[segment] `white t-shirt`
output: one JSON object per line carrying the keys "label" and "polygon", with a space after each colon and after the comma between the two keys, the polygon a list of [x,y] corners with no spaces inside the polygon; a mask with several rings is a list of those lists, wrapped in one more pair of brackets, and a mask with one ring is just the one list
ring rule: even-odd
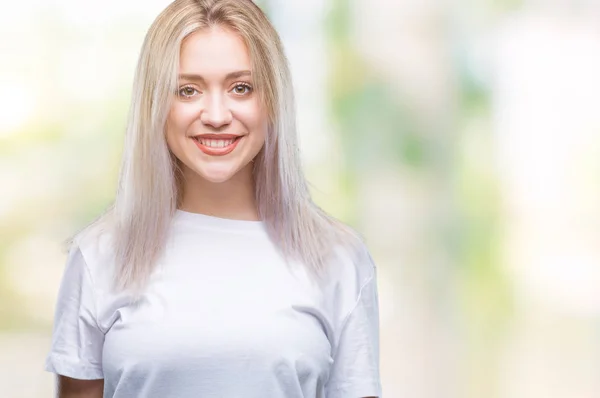
{"label": "white t-shirt", "polygon": [[95,239],[81,239],[70,251],[58,296],[51,350],[46,361],[46,370],[77,379],[104,379],[104,397],[123,398],[211,398],[355,398],[373,396],[380,397],[378,311],[376,270],[366,247],[357,262],[339,250],[331,266],[332,276],[324,288],[311,284],[302,267],[288,268],[267,235],[263,222],[225,219],[177,210],[173,220],[166,249],[158,264],[142,301],[136,305],[131,305],[126,293],[111,293],[111,238],[105,234]]}

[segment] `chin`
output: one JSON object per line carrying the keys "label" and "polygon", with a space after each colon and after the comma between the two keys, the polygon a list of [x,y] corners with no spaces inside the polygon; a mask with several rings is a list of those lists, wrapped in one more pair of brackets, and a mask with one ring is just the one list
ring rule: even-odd
{"label": "chin", "polygon": [[230,180],[232,176],[230,175],[200,175],[203,179],[209,182],[217,184],[226,182]]}
{"label": "chin", "polygon": [[214,170],[196,169],[196,174],[203,179],[209,182],[214,183],[223,183],[233,178],[236,173],[236,170],[230,169]]}

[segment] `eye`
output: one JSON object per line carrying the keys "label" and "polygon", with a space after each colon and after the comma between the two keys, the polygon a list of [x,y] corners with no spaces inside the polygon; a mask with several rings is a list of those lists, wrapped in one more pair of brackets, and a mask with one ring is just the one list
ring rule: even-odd
{"label": "eye", "polygon": [[239,82],[241,83],[236,83],[232,90],[234,94],[239,95],[246,95],[252,92],[253,88],[250,84],[243,82]]}
{"label": "eye", "polygon": [[189,86],[185,86],[181,88],[178,93],[180,97],[185,98],[190,98],[194,96],[194,95],[199,92],[193,87]]}

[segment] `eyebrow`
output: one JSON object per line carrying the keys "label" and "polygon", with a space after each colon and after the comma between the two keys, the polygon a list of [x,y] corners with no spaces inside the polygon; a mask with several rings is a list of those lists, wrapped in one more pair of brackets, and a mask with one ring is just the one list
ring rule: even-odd
{"label": "eyebrow", "polygon": [[[228,80],[238,78],[245,76],[251,76],[251,71],[249,70],[244,70],[240,71],[232,72],[226,75],[225,80]],[[181,80],[198,81],[204,82],[205,80],[201,75],[195,74],[189,74],[185,73],[179,75],[179,79]]]}

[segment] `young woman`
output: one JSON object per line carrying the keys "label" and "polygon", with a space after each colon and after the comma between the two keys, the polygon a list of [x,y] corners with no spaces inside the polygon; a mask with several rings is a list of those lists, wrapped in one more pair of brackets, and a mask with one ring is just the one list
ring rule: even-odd
{"label": "young woman", "polygon": [[345,398],[380,397],[378,308],[375,264],[357,234],[319,209],[311,200],[302,172],[298,153],[291,77],[280,39],[260,9],[249,0],[176,0],[157,17],[144,41],[136,73],[119,186],[114,204],[97,220],[73,238],[57,302],[52,344],[45,369],[58,374],[59,397],[240,398]]}

